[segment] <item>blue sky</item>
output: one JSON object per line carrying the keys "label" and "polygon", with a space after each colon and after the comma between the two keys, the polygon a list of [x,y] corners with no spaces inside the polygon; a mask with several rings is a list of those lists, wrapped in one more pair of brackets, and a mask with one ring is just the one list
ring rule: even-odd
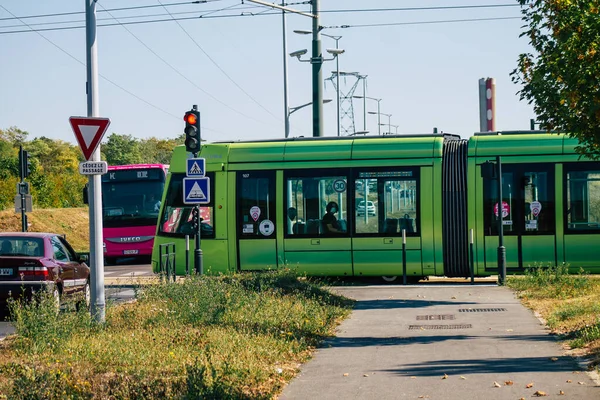
{"label": "blue sky", "polygon": [[[269,10],[242,0],[209,0],[206,4],[172,5],[177,0],[98,0],[98,24],[112,23],[116,26],[98,27],[98,51],[99,73],[110,81],[100,77],[99,90],[100,116],[112,119],[108,133],[128,134],[141,139],[147,137],[172,138],[183,132],[183,114],[194,104],[199,105],[202,121],[202,137],[209,141],[284,138],[282,15],[256,15]],[[479,130],[478,82],[480,78],[493,77],[496,81],[496,129],[501,130],[529,129],[529,119],[534,117],[532,107],[519,99],[509,74],[515,68],[519,54],[529,50],[526,38],[518,38],[523,26],[519,7],[469,8],[392,11],[397,8],[481,5],[515,5],[517,0],[321,0],[321,25],[327,27],[322,33],[342,36],[338,46],[346,51],[340,58],[340,70],[367,75],[367,96],[381,99],[381,113],[390,114],[398,133],[430,133],[434,128],[467,137]],[[83,25],[84,13],[57,17],[13,19],[11,13],[18,17],[84,11],[86,0],[0,0],[0,63],[0,129],[15,126],[30,133],[30,138],[44,136],[76,143],[68,121],[70,116],[86,115],[85,29],[14,33],[6,33],[17,30],[42,29]],[[289,106],[294,107],[311,102],[311,65],[288,56]],[[287,15],[287,52],[311,48],[311,35],[297,35],[292,30],[311,30],[311,19],[305,16]],[[291,136],[312,136],[311,107],[305,107],[290,115]],[[336,103],[324,104],[324,131],[326,136],[336,136]],[[145,20],[205,15],[194,19],[122,26],[118,24],[141,20],[140,15],[161,14]],[[359,27],[363,25],[492,18],[517,17],[513,19]],[[362,100],[354,99],[355,130],[364,130],[364,121]],[[325,81],[323,98],[335,99],[336,93],[331,81]],[[371,132],[377,133],[377,115],[367,114],[366,127]],[[322,69],[325,79],[335,70],[335,61],[327,61]],[[335,40],[322,36],[322,48],[335,48]],[[342,92],[348,92],[356,80],[348,79],[341,83]],[[159,6],[130,10],[101,12],[112,9],[138,6]],[[367,111],[377,111],[377,102],[367,100]],[[309,12],[309,6],[300,4],[290,7]],[[362,96],[362,80],[354,94]],[[347,116],[341,123],[348,128],[351,121]],[[47,24],[59,21],[76,21],[66,24]],[[366,11],[370,9],[388,9],[382,12]],[[350,25],[342,30],[329,27]],[[331,12],[341,10],[363,10],[350,12]],[[236,17],[208,18],[227,15]],[[382,115],[382,124],[389,119]]]}

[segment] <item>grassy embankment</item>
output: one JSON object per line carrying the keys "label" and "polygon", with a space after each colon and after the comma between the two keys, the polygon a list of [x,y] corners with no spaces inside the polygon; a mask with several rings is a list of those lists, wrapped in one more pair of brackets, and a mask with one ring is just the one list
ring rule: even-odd
{"label": "grassy embankment", "polygon": [[272,273],[250,274],[222,277],[195,277],[176,284],[159,284],[144,288],[136,303],[107,307],[105,326],[96,326],[86,312],[66,312],[58,315],[53,311],[51,302],[41,301],[39,306],[30,305],[15,307],[13,314],[18,334],[0,342],[0,391],[7,399],[134,399],[193,398],[272,399],[298,371],[299,365],[308,359],[316,345],[332,334],[339,321],[350,313],[351,302],[296,277],[287,270]]}
{"label": "grassy embankment", "polygon": [[588,361],[589,369],[600,369],[600,277],[587,275],[582,273],[578,275],[569,275],[567,265],[549,268],[538,267],[530,269],[526,275],[509,277],[506,284],[516,291],[523,304],[536,312],[546,323],[551,332],[557,335],[570,354],[585,357]]}
{"label": "grassy embankment", "polygon": [[[36,209],[26,215],[29,223],[28,231],[33,232],[50,232],[66,235],[66,238],[76,251],[83,252],[89,251],[89,211],[87,207],[81,208],[38,209]],[[0,232],[20,232],[22,228],[21,215],[13,210],[0,211]]]}

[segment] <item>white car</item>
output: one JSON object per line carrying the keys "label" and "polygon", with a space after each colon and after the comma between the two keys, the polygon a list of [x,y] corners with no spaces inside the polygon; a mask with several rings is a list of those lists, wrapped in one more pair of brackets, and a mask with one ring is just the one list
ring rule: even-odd
{"label": "white car", "polygon": [[[376,208],[373,202],[371,201],[366,201],[366,210],[369,216],[375,216],[376,214]],[[357,215],[360,216],[365,214],[365,201],[363,200],[358,203],[357,208]]]}

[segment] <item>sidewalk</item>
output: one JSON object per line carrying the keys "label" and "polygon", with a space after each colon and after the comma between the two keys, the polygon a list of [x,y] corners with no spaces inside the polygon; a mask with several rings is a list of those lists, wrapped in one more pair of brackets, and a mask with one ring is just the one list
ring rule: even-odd
{"label": "sidewalk", "polygon": [[488,399],[514,400],[535,398],[546,393],[551,398],[586,400],[600,400],[600,381],[597,374],[583,372],[583,364],[566,355],[559,344],[530,310],[523,307],[510,289],[496,286],[442,285],[429,284],[416,286],[336,287],[333,291],[357,300],[352,316],[339,326],[337,336],[326,342],[311,361],[301,367],[301,372],[284,390],[279,399],[379,399],[479,400]]}

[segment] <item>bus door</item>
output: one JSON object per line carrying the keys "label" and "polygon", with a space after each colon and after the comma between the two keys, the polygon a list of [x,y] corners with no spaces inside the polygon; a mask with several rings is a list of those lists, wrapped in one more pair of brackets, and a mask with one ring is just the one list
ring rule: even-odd
{"label": "bus door", "polygon": [[353,275],[349,217],[353,216],[348,207],[348,169],[311,169],[286,171],[284,178],[286,190],[285,200],[286,210],[286,231],[284,235],[284,244],[285,264],[301,273],[313,275],[328,275],[349,276]]}
{"label": "bus door", "polygon": [[426,275],[422,269],[422,258],[420,242],[420,225],[417,217],[419,212],[418,193],[418,170],[411,168],[367,168],[357,169],[354,179],[354,208],[351,214],[354,220],[355,234],[353,240],[354,271],[356,276],[381,276],[390,281],[403,274],[402,253],[402,232],[405,232],[407,239],[407,274],[410,279]]}
{"label": "bus door", "polygon": [[[506,264],[508,270],[520,271],[527,267],[557,265],[556,247],[554,171],[551,165],[543,164],[503,164],[502,207],[501,205],[503,223],[504,245],[506,249]],[[497,218],[499,210],[496,180],[484,180],[484,199],[485,257],[487,270],[497,270],[498,264],[498,223]]]}
{"label": "bus door", "polygon": [[238,263],[240,270],[260,270],[277,268],[277,249],[275,220],[276,222],[276,192],[275,171],[239,171],[237,175],[237,207],[236,218],[238,245]]}

